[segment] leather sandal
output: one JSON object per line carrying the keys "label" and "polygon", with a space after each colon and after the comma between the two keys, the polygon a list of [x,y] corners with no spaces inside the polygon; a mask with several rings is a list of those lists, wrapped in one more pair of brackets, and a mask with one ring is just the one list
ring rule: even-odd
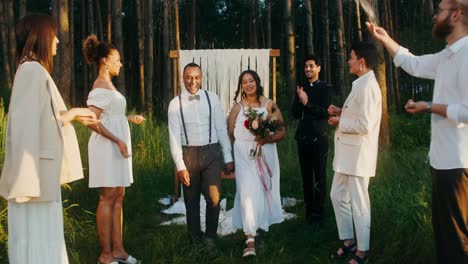
{"label": "leather sandal", "polygon": [[351,253],[355,253],[357,249],[357,246],[356,241],[348,246],[344,245],[341,247],[339,248],[341,249],[343,253],[341,254],[339,254],[337,253],[339,249],[334,252],[333,252],[328,256],[332,259],[341,259],[347,256]]}
{"label": "leather sandal", "polygon": [[255,247],[248,247],[248,244],[252,242],[255,243],[255,239],[253,238],[248,238],[245,243],[246,244],[246,248],[244,249],[243,254],[242,256],[245,257],[252,256],[256,256]]}
{"label": "leather sandal", "polygon": [[363,264],[367,263],[368,259],[368,256],[367,255],[363,257],[362,258],[355,254],[353,254],[351,259],[356,261],[359,264]]}

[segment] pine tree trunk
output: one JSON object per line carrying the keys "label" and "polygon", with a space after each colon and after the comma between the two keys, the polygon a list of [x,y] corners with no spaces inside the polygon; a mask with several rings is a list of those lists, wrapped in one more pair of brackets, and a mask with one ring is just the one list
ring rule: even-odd
{"label": "pine tree trunk", "polygon": [[[88,35],[92,34],[96,34],[95,27],[94,13],[94,9],[93,0],[88,0],[88,11],[87,9],[88,21],[87,25],[88,27]],[[88,78],[89,82],[88,86],[90,90],[94,81],[97,77],[97,67],[95,63],[93,63],[89,65],[88,70],[89,68],[88,74]],[[100,41],[104,41],[101,38]]]}
{"label": "pine tree trunk", "polygon": [[13,76],[12,72],[14,68],[11,68],[10,63],[8,51],[7,25],[6,23],[7,13],[4,7],[4,3],[0,3],[0,36],[2,55],[3,60],[2,58],[5,79],[7,83],[8,89],[11,89],[12,85],[12,76]]}
{"label": "pine tree trunk", "polygon": [[[121,60],[125,62],[124,54],[123,29],[122,24],[123,20],[121,0],[113,0],[112,17],[113,26],[112,24],[113,32],[113,43],[119,52]],[[127,95],[125,83],[125,65],[121,68],[120,73],[117,77],[116,83],[119,90],[123,95]]]}
{"label": "pine tree trunk", "polygon": [[[179,52],[181,48],[180,41],[179,14],[179,9],[178,0],[174,0],[174,10],[175,30],[175,49]],[[176,88],[175,86],[176,91],[179,91],[181,87],[180,86],[180,61],[181,60],[177,59],[172,61],[177,64],[176,65],[176,70],[173,74],[175,75],[176,83]]]}
{"label": "pine tree trunk", "polygon": [[362,41],[362,27],[361,23],[360,8],[360,0],[355,0],[356,10],[356,19],[358,31],[358,37],[359,41]]}
{"label": "pine tree trunk", "polygon": [[259,0],[250,0],[250,15],[249,19],[250,23],[249,24],[250,28],[249,32],[250,40],[249,47],[254,49],[258,47],[257,28],[257,15],[256,17],[257,1]]}
{"label": "pine tree trunk", "polygon": [[323,0],[323,11],[322,9],[324,23],[323,32],[323,46],[324,66],[326,67],[322,67],[322,72],[325,72],[325,79],[327,84],[331,85],[331,68],[330,50],[330,46],[329,13],[329,0]]}
{"label": "pine tree trunk", "polygon": [[102,40],[103,40],[103,26],[102,22],[101,5],[101,1],[99,0],[97,2],[96,0],[96,5],[97,17],[99,32],[99,39]]}
{"label": "pine tree trunk", "polygon": [[[395,94],[396,105],[401,106],[400,87],[399,70],[398,68],[394,68],[395,90],[394,92]],[[396,40],[394,41],[398,41],[398,35],[397,31],[394,30],[395,27],[398,27],[398,12],[394,12],[396,13],[391,14],[390,18],[392,27],[392,37]],[[398,1],[395,1],[391,7],[389,7],[396,11],[398,7]],[[399,106],[398,109],[400,108]]]}
{"label": "pine tree trunk", "polygon": [[27,11],[27,1],[25,0],[20,0],[19,5],[19,17],[20,19],[26,15]]}
{"label": "pine tree trunk", "polygon": [[314,49],[313,28],[313,22],[312,7],[311,0],[304,0],[305,5],[306,9],[306,20],[307,30],[306,32],[307,54],[313,54],[315,53]]}
{"label": "pine tree trunk", "polygon": [[60,47],[58,48],[59,60],[59,64],[54,67],[59,67],[59,72],[57,77],[58,83],[58,87],[64,100],[67,105],[70,105],[70,90],[72,77],[71,74],[71,70],[72,70],[70,66],[72,62],[71,57],[71,51],[70,30],[69,9],[69,5],[68,0],[60,0],[59,13],[59,24],[58,37],[60,40]]}
{"label": "pine tree trunk", "polygon": [[[380,149],[390,149],[390,131],[388,113],[388,100],[387,96],[388,88],[387,90],[386,69],[386,63],[385,58],[382,47],[380,47],[379,52],[379,61],[376,75],[382,94],[382,116],[379,137],[379,145]],[[386,6],[380,6],[383,8],[379,8],[378,0],[373,0],[371,5],[372,12],[378,16],[382,12],[383,12]],[[370,21],[374,23],[380,24],[379,17],[373,16],[368,16]]]}
{"label": "pine tree trunk", "polygon": [[71,71],[70,78],[70,83],[71,81],[70,87],[71,101],[73,105],[76,105],[77,101],[76,85],[75,80],[75,56],[74,51],[75,53],[74,36],[74,27],[75,23],[74,14],[74,0],[69,0],[69,15],[70,21],[69,26],[70,24],[70,73]]}
{"label": "pine tree trunk", "polygon": [[[10,69],[15,69],[16,67],[15,57],[16,53],[16,45],[15,24],[14,14],[13,3],[14,5],[13,0],[9,0],[8,3],[8,18],[9,38],[9,43],[10,63]],[[13,80],[14,75],[10,75]]]}
{"label": "pine tree trunk", "polygon": [[146,98],[145,96],[146,110],[151,114],[153,110],[153,85],[154,73],[153,66],[154,68],[153,61],[154,57],[153,52],[153,45],[154,41],[153,32],[154,32],[153,25],[154,21],[153,12],[153,0],[147,0],[145,5],[146,11],[146,21],[145,26],[146,24],[145,37],[145,64],[144,69],[145,67],[145,86]]}
{"label": "pine tree trunk", "polygon": [[145,75],[144,68],[144,39],[142,27],[143,26],[142,17],[142,13],[143,11],[141,3],[142,0],[135,0],[136,7],[137,23],[137,27],[138,49],[138,61],[139,69],[140,99],[140,105],[142,110],[146,112],[147,108],[145,104],[145,86],[144,73]]}
{"label": "pine tree trunk", "polygon": [[283,20],[285,25],[285,29],[287,41],[286,62],[286,67],[287,89],[289,98],[292,98],[295,92],[296,86],[296,72],[295,55],[296,57],[295,50],[295,34],[293,25],[292,4],[292,0],[286,0],[285,3],[284,15]]}
{"label": "pine tree trunk", "polygon": [[169,14],[169,0],[164,0],[163,21],[163,44],[162,49],[163,73],[164,87],[163,91],[164,95],[164,102],[166,106],[172,98],[173,94],[171,72],[171,64],[169,58],[170,33]]}
{"label": "pine tree trunk", "polygon": [[195,0],[191,0],[190,3],[190,16],[188,28],[188,46],[187,46],[189,50],[195,49],[196,43],[196,9],[197,1]]}
{"label": "pine tree trunk", "polygon": [[271,48],[272,46],[271,27],[271,0],[266,0],[266,39],[266,48]]}
{"label": "pine tree trunk", "polygon": [[112,42],[112,0],[108,0],[107,18],[107,42],[110,43]]}
{"label": "pine tree trunk", "polygon": [[[88,14],[87,12],[88,18],[88,26],[89,34],[96,34],[94,23],[95,22],[94,15],[94,11],[93,0],[88,0]],[[100,0],[96,0],[98,1]],[[101,38],[100,40],[102,40]]]}
{"label": "pine tree trunk", "polygon": [[[82,94],[82,98],[86,98],[87,95],[90,89],[89,76],[88,77],[89,71],[89,67],[83,57],[83,70],[82,74],[83,82],[82,89],[81,87],[80,91]],[[81,1],[81,22],[82,20],[81,26],[81,30],[82,40],[86,39],[87,35],[87,31],[86,10],[86,1]]]}
{"label": "pine tree trunk", "polygon": [[337,0],[337,40],[338,48],[336,56],[337,65],[336,70],[337,68],[337,75],[336,88],[338,89],[343,101],[346,97],[345,80],[345,63],[346,53],[345,49],[344,28],[343,15],[342,0]]}

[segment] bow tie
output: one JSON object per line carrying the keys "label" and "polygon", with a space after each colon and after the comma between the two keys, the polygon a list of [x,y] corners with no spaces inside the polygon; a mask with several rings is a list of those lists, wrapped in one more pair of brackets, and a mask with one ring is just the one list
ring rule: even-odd
{"label": "bow tie", "polygon": [[191,101],[193,100],[198,101],[200,100],[200,96],[198,95],[189,95],[188,100]]}

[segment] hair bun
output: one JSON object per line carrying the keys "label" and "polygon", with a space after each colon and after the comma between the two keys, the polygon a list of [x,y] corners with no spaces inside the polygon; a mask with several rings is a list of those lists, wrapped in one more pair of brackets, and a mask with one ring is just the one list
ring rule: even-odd
{"label": "hair bun", "polygon": [[83,52],[87,63],[90,64],[96,61],[98,56],[98,48],[101,42],[98,40],[96,35],[94,34],[90,34],[83,42]]}

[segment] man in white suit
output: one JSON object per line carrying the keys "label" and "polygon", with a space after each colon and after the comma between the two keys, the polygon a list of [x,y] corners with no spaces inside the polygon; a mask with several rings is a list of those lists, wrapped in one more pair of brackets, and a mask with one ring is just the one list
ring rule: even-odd
{"label": "man in white suit", "polygon": [[[381,92],[373,71],[377,63],[377,50],[373,44],[360,43],[353,46],[348,64],[350,69],[350,73],[359,76],[352,84],[352,90],[342,108],[331,105],[328,110],[330,115],[329,124],[337,127],[335,133],[335,152],[333,167],[335,173],[330,194],[335,214],[340,239],[344,241],[344,245],[329,257],[334,258],[343,258],[352,252],[356,252],[349,263],[364,263],[369,249],[370,227],[370,202],[368,192],[369,178],[375,176],[378,148],[378,139],[381,117]],[[356,231],[356,240],[354,239],[353,220]]]}

